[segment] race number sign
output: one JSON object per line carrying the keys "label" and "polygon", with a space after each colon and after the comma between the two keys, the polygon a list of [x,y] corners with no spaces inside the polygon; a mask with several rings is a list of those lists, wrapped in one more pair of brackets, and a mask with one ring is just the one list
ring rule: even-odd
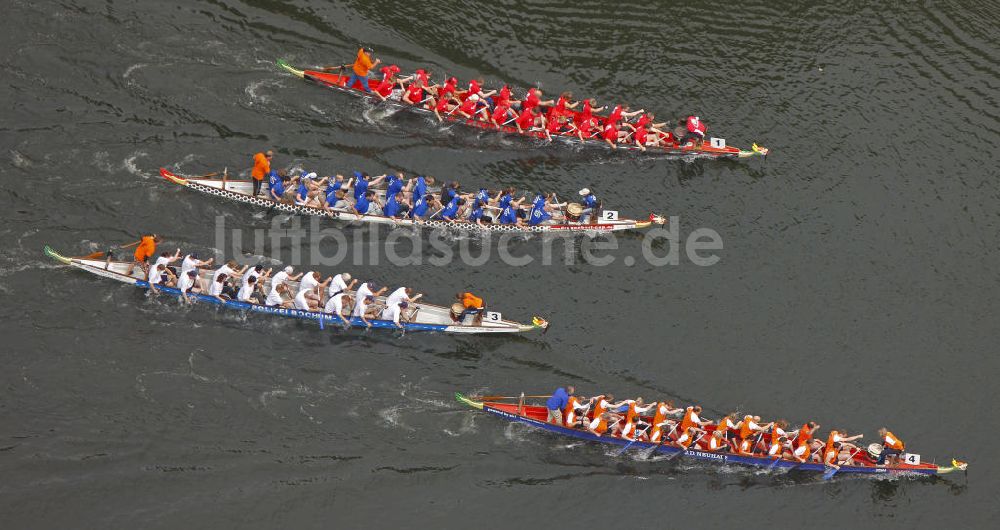
{"label": "race number sign", "polygon": [[602,219],[608,221],[616,221],[620,218],[618,216],[619,212],[614,210],[604,210],[602,213]]}
{"label": "race number sign", "polygon": [[713,137],[710,141],[711,147],[719,149],[722,149],[726,147],[726,140],[722,138],[717,138]]}
{"label": "race number sign", "polygon": [[911,465],[919,465],[921,461],[921,458],[919,454],[905,453],[901,456],[904,463]]}
{"label": "race number sign", "polygon": [[485,320],[489,322],[494,322],[498,323],[502,321],[502,317],[500,312],[496,312],[488,311],[485,316]]}

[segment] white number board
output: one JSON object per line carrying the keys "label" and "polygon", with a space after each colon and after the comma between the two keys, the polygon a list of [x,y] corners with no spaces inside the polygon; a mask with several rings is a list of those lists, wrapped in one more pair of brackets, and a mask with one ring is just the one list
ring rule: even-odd
{"label": "white number board", "polygon": [[498,323],[502,321],[502,317],[500,312],[487,311],[485,316],[486,321],[491,322],[498,322]]}
{"label": "white number board", "polygon": [[604,210],[602,213],[602,219],[609,221],[614,221],[618,220],[618,216],[619,212],[614,210]]}
{"label": "white number board", "polygon": [[721,149],[726,147],[726,140],[722,138],[717,138],[713,137],[710,141],[710,145],[714,148]]}
{"label": "white number board", "polygon": [[907,464],[914,465],[919,465],[921,460],[920,454],[904,453],[902,456],[903,461]]}

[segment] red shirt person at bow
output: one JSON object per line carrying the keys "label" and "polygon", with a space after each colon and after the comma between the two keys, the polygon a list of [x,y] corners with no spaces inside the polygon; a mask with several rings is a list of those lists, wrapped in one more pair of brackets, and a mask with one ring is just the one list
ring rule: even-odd
{"label": "red shirt person at bow", "polygon": [[691,141],[695,141],[695,145],[700,145],[704,140],[707,129],[706,124],[700,120],[699,116],[690,116],[685,120],[680,120],[678,130],[682,127],[685,132],[684,136],[678,142],[682,148]]}
{"label": "red shirt person at bow", "polygon": [[257,196],[260,192],[263,180],[270,173],[270,163],[273,157],[273,151],[268,150],[265,152],[259,152],[254,155],[253,160],[253,166],[251,174],[253,187],[253,195]]}

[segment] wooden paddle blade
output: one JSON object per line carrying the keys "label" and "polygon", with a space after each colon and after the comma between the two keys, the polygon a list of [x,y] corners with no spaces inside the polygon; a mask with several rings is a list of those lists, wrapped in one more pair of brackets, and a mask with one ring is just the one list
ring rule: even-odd
{"label": "wooden paddle blade", "polygon": [[77,259],[90,260],[95,260],[103,258],[105,256],[105,252],[99,251],[88,255],[77,258]]}

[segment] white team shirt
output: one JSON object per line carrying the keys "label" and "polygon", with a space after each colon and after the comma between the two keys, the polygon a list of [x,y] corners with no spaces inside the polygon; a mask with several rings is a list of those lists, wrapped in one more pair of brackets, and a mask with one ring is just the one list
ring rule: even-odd
{"label": "white team shirt", "polygon": [[387,307],[396,307],[399,302],[408,301],[409,303],[410,299],[406,292],[406,287],[400,287],[391,293],[386,299]]}
{"label": "white team shirt", "polygon": [[312,289],[316,287],[320,282],[314,278],[313,272],[309,272],[300,280],[299,291],[297,292],[301,293],[304,291]]}
{"label": "white team shirt", "polygon": [[155,270],[159,264],[163,264],[165,267],[170,264],[170,259],[169,257],[159,256],[155,261],[152,267],[152,270]]}
{"label": "white team shirt", "polygon": [[186,276],[188,271],[197,269],[197,264],[201,262],[192,258],[190,254],[184,257],[182,263],[180,276]]}
{"label": "white team shirt", "polygon": [[162,281],[162,277],[167,271],[158,271],[154,268],[155,269],[151,269],[150,277],[148,281],[149,284],[154,285],[158,284]]}
{"label": "white team shirt", "polygon": [[267,297],[265,302],[267,306],[280,306],[284,301],[280,293],[273,289],[269,293]]}
{"label": "white team shirt", "polygon": [[381,318],[385,320],[391,320],[395,323],[399,325],[402,312],[402,310],[397,303],[385,307],[382,313]]}
{"label": "white team shirt", "polygon": [[307,290],[301,290],[296,296],[294,300],[295,307],[298,309],[307,311],[310,310],[309,304],[306,296]]}
{"label": "white team shirt", "polygon": [[338,292],[343,292],[347,290],[347,283],[343,278],[342,274],[336,274],[333,278],[329,286],[329,296],[332,296]]}
{"label": "white team shirt", "polygon": [[364,300],[364,298],[359,295],[354,310],[352,314],[355,317],[360,317],[364,315],[368,307]]}
{"label": "white team shirt", "polygon": [[231,268],[226,264],[223,265],[213,273],[213,283],[217,283],[218,278],[222,274],[226,274],[228,278],[234,276],[235,270]]}
{"label": "white team shirt", "polygon": [[357,297],[359,301],[363,301],[366,296],[374,296],[374,294],[369,287],[367,282],[360,284],[357,290]]}
{"label": "white team shirt", "polygon": [[243,275],[242,280],[242,287],[245,288],[249,285],[249,281],[251,277],[256,278],[260,278],[261,273],[257,272],[255,269],[251,268]]}
{"label": "white team shirt", "polygon": [[239,291],[237,297],[239,301],[246,302],[251,302],[251,295],[253,294],[255,285],[251,286],[248,282],[245,282]]}
{"label": "white team shirt", "polygon": [[343,310],[343,299],[346,293],[340,293],[330,297],[325,306],[323,310],[327,313],[341,315]]}
{"label": "white team shirt", "polygon": [[197,277],[191,277],[185,274],[179,278],[178,283],[178,287],[182,292],[186,292],[194,286],[197,279]]}
{"label": "white team shirt", "polygon": [[271,276],[269,299],[271,294],[277,294],[276,292],[277,286],[283,283],[288,280],[289,274],[283,270]]}
{"label": "white team shirt", "polygon": [[209,294],[213,296],[221,296],[223,289],[224,283],[216,281],[213,281],[211,285],[209,290]]}

